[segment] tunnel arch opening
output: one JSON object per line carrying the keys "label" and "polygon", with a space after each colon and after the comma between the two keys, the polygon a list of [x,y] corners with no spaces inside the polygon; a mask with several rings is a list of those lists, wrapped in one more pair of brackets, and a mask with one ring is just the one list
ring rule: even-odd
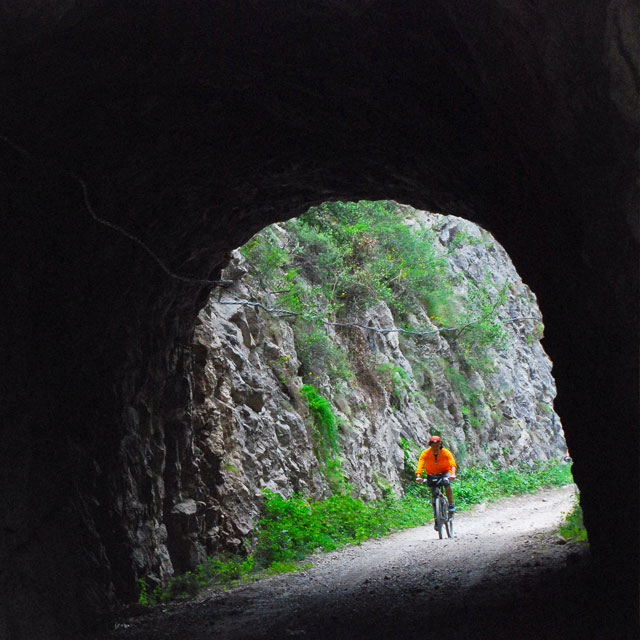
{"label": "tunnel arch opening", "polygon": [[[52,392],[62,392],[52,404],[60,415],[70,416],[65,403],[76,403],[72,410],[77,414],[76,430],[92,415],[96,425],[105,424],[104,416],[99,417],[101,410],[108,406],[104,390],[94,387],[91,396],[78,402],[70,388],[59,384],[69,379],[68,366],[75,366],[73,358],[84,347],[94,344],[100,345],[97,358],[85,366],[91,370],[101,357],[100,370],[104,371],[108,363],[121,372],[123,362],[131,368],[131,374],[121,379],[128,388],[116,403],[122,413],[114,416],[112,407],[107,411],[120,426],[116,431],[108,427],[101,439],[94,442],[103,449],[100,453],[81,435],[78,446],[98,463],[92,468],[64,468],[67,481],[75,483],[74,479],[84,475],[96,488],[100,508],[94,512],[94,542],[99,550],[104,545],[107,550],[102,560],[109,568],[109,581],[116,585],[116,591],[123,600],[135,599],[137,595],[131,575],[132,565],[127,531],[137,530],[147,537],[148,550],[163,544],[163,524],[136,529],[147,513],[161,507],[163,498],[155,491],[142,462],[145,456],[154,454],[154,438],[171,443],[163,480],[171,491],[179,492],[188,475],[181,467],[180,450],[185,445],[181,437],[187,423],[183,409],[191,404],[189,386],[183,376],[189,357],[184,350],[186,344],[175,345],[167,352],[153,352],[166,341],[171,344],[176,334],[189,335],[197,310],[205,304],[204,289],[195,284],[187,296],[184,285],[166,288],[166,274],[158,274],[158,267],[148,257],[131,259],[130,249],[120,245],[117,250],[130,256],[126,261],[127,268],[119,275],[116,268],[117,281],[128,281],[131,267],[146,273],[147,282],[154,282],[155,293],[140,291],[141,299],[129,308],[118,307],[122,314],[115,325],[111,319],[108,326],[97,324],[61,361],[56,359],[53,369],[62,372],[61,379],[52,386]],[[106,335],[117,344],[122,338],[113,337],[130,321],[143,334],[122,345],[121,357],[103,350]],[[55,286],[51,286],[38,304],[44,317],[52,319],[49,307],[60,310],[71,301]],[[138,497],[124,518],[121,496],[129,491],[148,500],[146,506]],[[35,178],[32,167],[24,171],[26,182],[33,181],[36,194],[42,190],[42,175]],[[54,485],[46,489],[37,484],[41,493],[58,502],[63,499],[58,492],[61,488]],[[109,284],[102,283],[100,293],[116,301],[120,294]],[[78,198],[76,193],[62,193],[60,211]],[[67,559],[72,562],[79,549],[84,557],[86,547],[76,541]],[[35,443],[51,442],[52,434],[36,434]],[[128,469],[127,489],[115,469]],[[92,301],[84,310],[96,314],[89,317],[99,320],[98,307],[94,308]],[[158,371],[173,372],[168,376],[147,376],[156,366]],[[136,445],[150,435],[147,448],[136,451]],[[102,510],[105,504],[111,504],[111,517],[105,518]],[[49,194],[59,188],[58,177],[51,182]],[[145,317],[135,317],[145,306],[143,300],[153,304],[144,311]],[[90,607],[103,607],[102,593]],[[49,330],[57,333],[58,320],[54,319]],[[140,356],[145,352],[148,363],[141,368]],[[32,207],[36,198],[31,197],[24,205]],[[52,469],[52,463],[43,460],[43,468]],[[140,557],[134,562],[147,563],[149,558]],[[21,199],[22,185],[16,192],[16,200]],[[69,584],[74,584],[77,577],[68,575]],[[73,262],[67,266],[74,272],[78,264]],[[51,285],[60,285],[57,274]],[[188,567],[191,560],[185,557],[183,566]],[[240,233],[243,238],[249,235],[244,228]],[[49,522],[48,526],[58,527],[62,524]],[[23,394],[33,386],[26,384]],[[109,533],[98,536],[99,529]],[[76,234],[79,230],[74,222],[73,229]],[[154,299],[162,289],[166,292]],[[24,442],[26,449],[34,445]],[[77,525],[80,530],[83,526],[78,520]],[[220,265],[227,259],[222,256]],[[577,448],[570,444],[572,452]]]}
{"label": "tunnel arch opening", "polygon": [[[478,462],[513,468],[512,491],[520,480],[515,468],[527,460],[531,471],[542,458],[565,462],[566,446],[559,420],[552,407],[555,390],[550,363],[538,343],[543,329],[535,298],[521,280],[505,252],[486,231],[460,218],[441,216],[389,202],[337,203],[316,207],[299,219],[264,229],[234,254],[222,277],[232,286],[214,294],[198,318],[195,341],[193,443],[199,458],[214,454],[221,512],[226,512],[228,532],[216,525],[220,548],[229,540],[236,551],[239,536],[232,522],[241,520],[245,535],[251,527],[246,514],[258,515],[255,497],[261,486],[290,497],[293,491],[317,498],[344,491],[348,483],[350,494],[371,499],[413,484],[418,455],[430,432],[442,434],[463,468]],[[497,489],[495,468],[483,472],[487,496]],[[470,484],[462,490],[464,505],[475,502]],[[456,306],[468,296],[474,303],[462,312]],[[461,340],[461,325],[478,332]],[[196,500],[211,500],[200,483]],[[511,363],[503,360],[507,352],[521,352]],[[436,339],[448,330],[451,339]],[[398,283],[398,277],[409,281],[406,287]],[[457,292],[449,283],[457,279]]]}

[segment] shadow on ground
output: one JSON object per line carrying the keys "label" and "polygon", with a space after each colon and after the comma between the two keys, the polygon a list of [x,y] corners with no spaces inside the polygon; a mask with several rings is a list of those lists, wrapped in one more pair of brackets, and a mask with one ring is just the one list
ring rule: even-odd
{"label": "shadow on ground", "polygon": [[226,631],[218,624],[233,617],[241,618],[245,612],[242,600],[235,599],[228,607],[223,600],[185,603],[175,610],[165,612],[162,624],[157,625],[148,620],[127,630],[125,636],[115,633],[108,638],[125,637],[129,640],[246,640],[271,640],[293,638],[308,640],[394,640],[400,638],[418,637],[424,640],[539,640],[560,638],[564,640],[637,639],[637,620],[623,612],[634,608],[616,600],[615,586],[596,579],[586,545],[580,553],[573,554],[570,563],[564,568],[543,569],[533,574],[516,576],[496,574],[469,588],[456,589],[449,586],[439,589],[437,585],[399,584],[394,587],[382,585],[367,586],[344,597],[335,591],[318,592],[305,598],[290,615],[280,615],[275,596],[273,609],[266,607],[249,630],[245,627]]}

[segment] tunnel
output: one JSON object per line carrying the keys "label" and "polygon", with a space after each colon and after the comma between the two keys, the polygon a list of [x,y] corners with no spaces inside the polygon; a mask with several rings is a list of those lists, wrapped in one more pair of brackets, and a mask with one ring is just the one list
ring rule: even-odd
{"label": "tunnel", "polygon": [[0,136],[2,224],[2,429],[0,501],[0,638],[67,638],[108,624],[115,606],[136,600],[136,574],[153,562],[155,532],[138,526],[152,517],[162,524],[167,507],[192,481],[189,455],[191,338],[197,313],[215,289],[230,252],[267,224],[299,215],[310,206],[328,200],[388,199],[473,220],[495,234],[537,296],[546,322],[545,348],[553,361],[559,393],[556,403],[574,462],[601,597],[625,621],[638,621],[638,152],[640,69],[640,10],[633,0],[556,1],[494,0],[406,0],[302,0],[298,2],[57,1],[3,4],[0,9],[2,86]]}

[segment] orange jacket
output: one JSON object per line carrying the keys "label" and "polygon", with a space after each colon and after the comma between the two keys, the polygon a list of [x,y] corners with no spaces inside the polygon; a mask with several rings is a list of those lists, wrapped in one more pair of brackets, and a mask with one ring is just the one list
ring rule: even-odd
{"label": "orange jacket", "polygon": [[436,460],[433,452],[430,447],[422,452],[416,472],[417,475],[421,475],[424,468],[427,474],[444,473],[442,472],[451,471],[452,467],[457,467],[457,465],[453,455],[448,449],[444,448],[441,449]]}

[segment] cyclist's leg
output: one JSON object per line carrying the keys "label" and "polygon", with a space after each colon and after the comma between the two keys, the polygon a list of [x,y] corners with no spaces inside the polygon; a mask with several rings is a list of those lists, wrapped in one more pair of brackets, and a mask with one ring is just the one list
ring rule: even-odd
{"label": "cyclist's leg", "polygon": [[451,486],[450,484],[445,487],[445,491],[449,504],[453,504],[453,495]]}
{"label": "cyclist's leg", "polygon": [[452,489],[450,481],[445,488],[445,490],[447,498],[449,505],[449,515],[453,515],[455,508],[453,498],[453,494]]}

